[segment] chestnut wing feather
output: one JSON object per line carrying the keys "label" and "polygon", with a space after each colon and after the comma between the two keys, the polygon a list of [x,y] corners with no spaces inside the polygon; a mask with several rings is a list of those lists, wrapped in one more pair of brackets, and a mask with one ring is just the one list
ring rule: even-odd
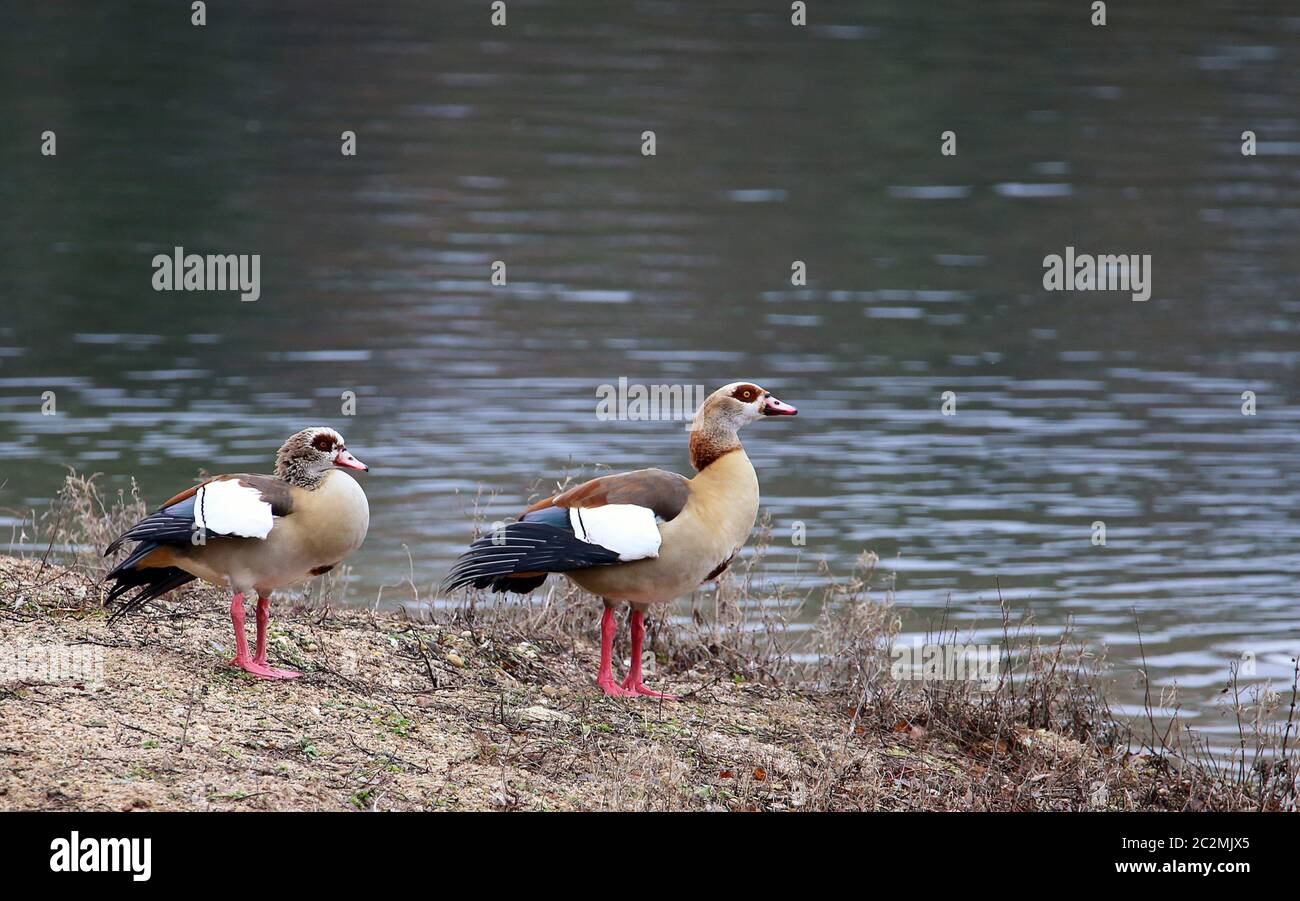
{"label": "chestnut wing feather", "polygon": [[455,563],[442,584],[446,592],[471,584],[476,588],[528,593],[543,583],[549,572],[563,572],[657,556],[660,538],[655,518],[669,522],[681,513],[690,497],[689,483],[683,476],[660,470],[650,469],[600,477],[533,504],[515,521],[476,541]]}
{"label": "chestnut wing feather", "polygon": [[680,514],[690,496],[689,481],[681,475],[657,469],[644,469],[626,473],[603,476],[589,481],[554,496],[535,503],[525,510],[525,514],[550,506],[565,508],[591,508],[617,504],[627,504],[649,508],[661,520],[670,521]]}
{"label": "chestnut wing feather", "polygon": [[159,510],[164,510],[194,496],[200,488],[217,481],[230,480],[237,480],[244,484],[255,488],[260,492],[263,501],[271,504],[273,516],[285,516],[292,512],[293,500],[289,484],[274,476],[255,474],[232,474],[217,476],[195,485],[179,493],[160,505]]}
{"label": "chestnut wing feather", "polygon": [[[234,474],[215,477],[181,492],[162,504],[158,509],[112,542],[104,552],[107,557],[128,540],[157,544],[187,544],[191,541],[196,519],[196,505],[200,490],[216,483],[233,480],[258,492],[262,502],[270,506],[271,515],[275,517],[288,516],[293,510],[293,501],[290,485],[273,476],[250,474]],[[220,531],[214,531],[214,535],[222,535]]]}

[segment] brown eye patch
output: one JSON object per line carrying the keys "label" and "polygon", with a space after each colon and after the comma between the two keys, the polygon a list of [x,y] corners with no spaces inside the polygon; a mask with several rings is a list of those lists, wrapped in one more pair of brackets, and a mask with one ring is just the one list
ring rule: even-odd
{"label": "brown eye patch", "polygon": [[334,446],[334,439],[328,435],[323,434],[318,436],[312,441],[312,446],[316,449],[323,452],[329,452],[333,450]]}
{"label": "brown eye patch", "polygon": [[757,386],[746,384],[737,387],[733,392],[733,397],[743,402],[748,403],[753,402],[761,393]]}

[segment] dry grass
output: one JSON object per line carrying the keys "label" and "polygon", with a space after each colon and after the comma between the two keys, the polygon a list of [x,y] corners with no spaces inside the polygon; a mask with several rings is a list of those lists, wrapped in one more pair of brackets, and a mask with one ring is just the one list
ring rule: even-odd
{"label": "dry grass", "polygon": [[1297,726],[1296,709],[1300,688],[1300,658],[1294,658],[1290,685],[1279,692],[1270,685],[1242,687],[1238,680],[1238,664],[1233,662],[1221,702],[1235,720],[1237,740],[1229,755],[1214,752],[1205,740],[1175,714],[1163,727],[1157,725],[1148,691],[1146,709],[1153,753],[1195,774],[1216,788],[1197,799],[1199,808],[1221,810],[1297,810],[1298,805],[1297,767],[1300,763],[1296,747]]}
{"label": "dry grass", "polygon": [[[317,582],[305,603],[276,611],[277,651],[307,674],[291,686],[252,682],[221,665],[230,643],[222,596],[210,588],[190,588],[113,631],[98,606],[98,559],[86,556],[144,509],[133,493],[102,499],[91,480],[72,476],[53,514],[55,542],[84,549],[72,571],[43,560],[38,545],[27,560],[0,559],[0,644],[88,642],[111,649],[118,678],[97,691],[22,682],[0,688],[0,716],[19,725],[0,749],[20,762],[13,781],[0,788],[0,807],[122,805],[121,773],[111,765],[85,767],[85,747],[122,764],[154,759],[135,739],[153,733],[174,741],[185,708],[184,729],[223,737],[217,742],[180,738],[182,753],[142,796],[148,806],[175,807],[731,810],[1027,810],[1296,809],[1294,694],[1233,694],[1241,730],[1240,755],[1225,763],[1179,722],[1140,740],[1113,716],[1105,699],[1104,663],[1068,633],[1048,644],[1003,606],[1004,662],[994,683],[896,679],[890,671],[900,619],[888,593],[874,587],[876,557],[865,553],[844,578],[819,569],[810,589],[773,589],[765,571],[769,533],[765,523],[750,554],[713,588],[696,593],[686,617],[653,616],[649,623],[651,683],[683,697],[677,704],[603,698],[591,684],[597,653],[591,642],[600,602],[553,578],[534,603],[471,591],[449,608],[410,616],[334,609],[347,597],[348,571]],[[225,791],[198,796],[194,785],[204,772],[218,772]],[[808,609],[819,610],[813,632],[796,635],[789,626]],[[90,724],[107,708],[118,725],[106,736]],[[939,631],[929,643],[963,644],[955,630]],[[63,784],[53,796],[40,786],[62,774]],[[412,578],[400,590],[423,602]],[[284,746],[288,734],[313,753]],[[617,653],[629,653],[623,629]]]}
{"label": "dry grass", "polygon": [[[1108,747],[1093,723],[1079,737],[1030,725],[1030,710],[1057,726],[1075,721],[1071,681],[1056,682],[1061,660],[1049,649],[1017,666],[1015,696],[1005,687],[987,696],[968,695],[960,686],[875,679],[825,684],[818,681],[829,664],[809,664],[808,682],[746,679],[717,654],[688,665],[664,658],[653,682],[683,697],[676,703],[606,698],[592,687],[596,648],[568,628],[585,617],[554,598],[548,620],[484,616],[485,605],[428,621],[371,612],[275,609],[271,657],[305,672],[294,684],[256,682],[224,665],[231,652],[225,596],[203,586],[185,590],[117,628],[109,627],[98,603],[98,586],[83,573],[30,559],[0,558],[0,647],[95,647],[105,654],[103,684],[9,677],[0,688],[1,751],[10,767],[0,779],[0,807],[26,809],[251,809],[974,810],[1258,808],[1255,793],[1228,793],[1194,767],[1178,770],[1160,757]],[[857,629],[853,646],[872,648],[863,665],[836,662],[829,672],[869,672],[880,663],[870,627]],[[857,609],[856,622],[873,622],[881,612]],[[588,607],[584,633],[596,617]]]}
{"label": "dry grass", "polygon": [[[750,556],[711,590],[693,596],[689,616],[673,621],[664,610],[651,617],[647,642],[659,667],[704,673],[707,684],[744,683],[802,695],[835,706],[847,716],[845,740],[824,759],[824,774],[810,783],[809,806],[833,807],[836,787],[861,765],[848,736],[889,733],[954,750],[983,777],[976,787],[966,778],[933,780],[905,806],[923,809],[1087,809],[1296,810],[1295,683],[1285,694],[1258,690],[1233,694],[1241,746],[1229,760],[1211,752],[1194,730],[1177,720],[1161,729],[1151,715],[1142,734],[1114,715],[1106,698],[1107,662],[1067,629],[1051,642],[1041,641],[1029,616],[1016,620],[1000,596],[1004,658],[993,687],[969,680],[897,680],[890,671],[900,619],[888,591],[873,590],[876,556],[865,552],[847,578],[837,579],[820,566],[816,589],[761,592],[770,530],[761,528]],[[470,591],[449,618],[485,634],[546,638],[571,650],[589,642],[598,601],[568,583],[552,579],[541,602],[533,605]],[[810,608],[820,611],[811,635],[801,640],[788,627]],[[953,647],[969,643],[955,628],[926,636],[925,643]],[[897,746],[889,756],[903,760],[900,772],[913,773],[915,762]],[[615,650],[625,658],[629,650],[622,629]],[[1134,778],[1135,769],[1161,778]],[[893,807],[883,795],[875,803]]]}
{"label": "dry grass", "polygon": [[[698,674],[706,686],[740,684],[786,696],[793,694],[841,713],[843,734],[823,752],[816,777],[807,781],[799,804],[810,809],[873,808],[980,810],[1080,809],[1295,809],[1294,749],[1283,740],[1295,725],[1276,723],[1281,696],[1270,695],[1241,716],[1243,746],[1252,748],[1253,766],[1233,768],[1209,753],[1191,730],[1183,727],[1177,744],[1154,728],[1144,739],[1113,715],[1105,696],[1107,663],[1067,630],[1049,644],[1040,640],[1030,619],[1015,620],[1003,604],[1003,646],[1008,652],[993,687],[972,681],[896,680],[890,670],[900,619],[886,591],[878,602],[871,591],[876,559],[866,552],[848,578],[834,580],[822,567],[819,589],[759,595],[767,544],[761,531],[753,555],[715,587],[692,598],[689,616],[673,621],[664,610],[651,617],[647,642],[660,669]],[[470,592],[446,617],[452,625],[509,641],[543,638],[572,655],[589,643],[599,602],[568,583],[552,580],[539,603],[525,604],[501,596]],[[860,745],[871,737],[887,746],[874,775],[889,787],[880,786],[862,772],[867,756]],[[788,628],[809,607],[820,610],[814,631],[801,642]],[[954,630],[928,636],[925,643],[958,647],[968,642]],[[615,651],[625,658],[629,650],[622,630]],[[851,802],[843,796],[845,785],[854,785]]]}
{"label": "dry grass", "polygon": [[29,545],[46,563],[52,559],[81,570],[99,580],[111,569],[112,562],[101,555],[105,547],[147,514],[148,509],[133,478],[130,489],[104,493],[97,483],[100,474],[82,475],[70,470],[59,492],[45,512],[20,514],[24,527],[14,529],[11,539],[11,546]]}

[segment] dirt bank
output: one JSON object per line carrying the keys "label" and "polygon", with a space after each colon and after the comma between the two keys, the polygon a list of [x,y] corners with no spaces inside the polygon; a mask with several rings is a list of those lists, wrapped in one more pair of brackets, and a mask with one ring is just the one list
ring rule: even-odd
{"label": "dirt bank", "polygon": [[[208,588],[188,590],[113,628],[98,603],[99,585],[83,574],[36,560],[0,557],[0,646],[10,657],[0,673],[0,808],[97,810],[652,809],[656,810],[925,809],[1163,809],[1205,806],[1214,789],[1158,760],[1023,726],[965,740],[892,706],[846,703],[842,694],[746,681],[717,661],[664,667],[652,684],[685,697],[677,702],[605,698],[593,685],[597,651],[580,640],[520,634],[502,626],[479,631],[462,618],[416,623],[399,614],[273,608],[271,661],[303,670],[301,680],[277,683],[258,681],[224,664],[232,653],[226,597]],[[41,669],[52,657],[81,671],[54,675]]]}

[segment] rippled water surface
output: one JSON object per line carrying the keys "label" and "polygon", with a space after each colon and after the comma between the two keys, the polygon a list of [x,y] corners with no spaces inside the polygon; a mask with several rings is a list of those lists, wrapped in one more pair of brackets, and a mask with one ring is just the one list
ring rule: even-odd
{"label": "rippled water surface", "polygon": [[[688,467],[680,423],[598,421],[596,386],[618,380],[714,386],[739,378],[757,380],[800,408],[798,419],[758,423],[743,434],[774,523],[776,572],[810,580],[821,557],[844,573],[862,548],[876,551],[912,632],[922,632],[949,602],[956,620],[997,641],[996,588],[1050,636],[1071,620],[1116,663],[1123,699],[1132,701],[1138,615],[1150,668],[1212,732],[1227,724],[1213,704],[1232,660],[1254,653],[1260,678],[1284,679],[1300,640],[1299,428],[1300,10],[1213,2],[1134,5],[1103,30],[1089,27],[1078,3],[824,3],[796,30],[777,4],[509,4],[510,26],[490,28],[485,5],[288,3],[193,28],[168,4],[63,16],[53,4],[2,22],[0,162],[0,508],[43,506],[69,464],[119,486],[135,475],[152,503],[187,485],[197,470],[266,470],[281,438],[306,424],[335,424],[368,463],[373,531],[355,562],[358,599],[406,575],[408,547],[418,583],[435,582],[470,532],[465,510],[482,487],[491,519],[513,516],[542,479],[581,465]],[[150,290],[150,258],[179,244],[194,252],[261,253],[262,299]],[[1154,296],[1044,292],[1041,260],[1070,246],[1083,252],[1152,254]],[[44,129],[58,132],[58,157],[36,153]],[[339,154],[341,130],[358,133],[358,156]],[[57,392],[58,416],[40,416],[41,392]],[[357,416],[340,417],[341,392],[357,393]],[[957,133],[958,156],[939,155],[943,131]],[[492,261],[508,263],[508,285],[489,283]],[[1257,132],[1258,156],[1241,155],[1244,129]],[[642,131],[656,131],[657,156],[641,156]],[[792,261],[807,263],[807,286],[791,286]],[[794,522],[807,524],[806,547],[787,540]],[[1242,392],[1255,392],[1258,415],[1242,416]],[[944,391],[956,393],[957,415],[940,415]],[[1106,546],[1092,544],[1093,522],[1106,523]]]}

